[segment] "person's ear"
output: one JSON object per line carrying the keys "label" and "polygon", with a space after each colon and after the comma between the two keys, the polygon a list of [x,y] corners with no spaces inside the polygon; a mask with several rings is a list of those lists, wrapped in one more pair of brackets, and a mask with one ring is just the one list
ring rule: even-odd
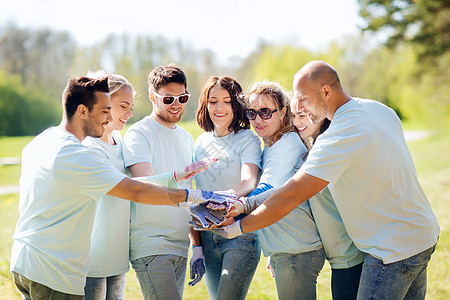
{"label": "person's ear", "polygon": [[154,104],[156,103],[156,99],[154,94],[153,91],[149,91],[149,97],[150,101]]}
{"label": "person's ear", "polygon": [[324,97],[324,98],[328,100],[331,96],[332,94],[332,90],[330,86],[328,85],[323,85],[321,89],[322,94]]}
{"label": "person's ear", "polygon": [[282,120],[285,116],[287,112],[287,107],[286,106],[282,108],[280,112],[282,113],[280,115],[281,117]]}
{"label": "person's ear", "polygon": [[79,117],[84,120],[86,120],[88,117],[89,110],[88,109],[85,105],[81,104],[79,106],[78,104],[77,110],[76,112]]}

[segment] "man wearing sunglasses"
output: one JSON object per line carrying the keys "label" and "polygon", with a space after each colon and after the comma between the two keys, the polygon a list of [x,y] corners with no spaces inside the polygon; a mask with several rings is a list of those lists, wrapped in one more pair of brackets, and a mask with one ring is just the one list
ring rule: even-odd
{"label": "man wearing sunglasses", "polygon": [[[177,66],[172,64],[159,66],[152,70],[148,78],[150,100],[153,106],[153,110],[151,114],[131,126],[124,136],[124,160],[133,177],[157,175],[181,168],[192,162],[193,152],[193,139],[191,135],[177,124],[183,114],[185,105],[189,99],[190,95],[186,89],[187,81],[185,73]],[[166,206],[154,206],[132,205],[131,210],[130,239],[130,261],[136,273],[145,299],[181,299],[183,293],[189,244],[189,224],[190,218],[184,209]]]}

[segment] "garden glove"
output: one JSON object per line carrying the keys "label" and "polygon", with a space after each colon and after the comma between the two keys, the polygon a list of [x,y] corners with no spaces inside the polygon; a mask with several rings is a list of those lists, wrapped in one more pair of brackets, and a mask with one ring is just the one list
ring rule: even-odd
{"label": "garden glove", "polygon": [[185,189],[187,193],[186,197],[186,201],[177,205],[180,207],[186,207],[193,203],[198,204],[208,201],[218,204],[228,205],[228,201],[232,200],[236,200],[236,194],[229,191],[219,191],[215,192],[211,191],[206,191],[190,189]]}
{"label": "garden glove", "polygon": [[192,249],[192,256],[190,262],[190,279],[192,279],[193,280],[188,283],[189,286],[193,286],[200,282],[206,270],[205,268],[203,251],[202,250],[202,246],[193,246]]}
{"label": "garden glove", "polygon": [[196,222],[202,227],[206,228],[210,227],[210,224],[221,225],[226,219],[227,210],[226,208],[218,210],[214,210],[207,208],[207,204],[208,206],[210,201],[199,204],[193,204],[189,206],[189,213],[194,217]]}
{"label": "garden glove", "polygon": [[200,231],[204,231],[206,230],[223,237],[229,239],[231,239],[243,234],[242,229],[240,224],[240,220],[236,222],[235,222],[230,225],[229,225],[222,227],[213,229],[205,228],[197,226],[193,227],[196,230]]}
{"label": "garden glove", "polygon": [[195,175],[200,172],[208,169],[210,165],[218,160],[218,158],[216,159],[212,159],[196,161],[184,167],[184,169],[179,169],[174,171],[174,176],[176,181],[178,182],[190,179],[191,178]]}

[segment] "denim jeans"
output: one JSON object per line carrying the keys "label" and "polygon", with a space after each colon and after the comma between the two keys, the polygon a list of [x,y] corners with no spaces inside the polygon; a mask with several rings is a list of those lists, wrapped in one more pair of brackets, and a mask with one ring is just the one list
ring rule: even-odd
{"label": "denim jeans", "polygon": [[156,299],[170,300],[175,299],[179,300],[183,297],[184,284],[186,276],[186,272],[187,258],[175,255],[152,255],[131,261],[132,266],[135,271],[145,300]]}
{"label": "denim jeans", "polygon": [[14,282],[16,286],[22,295],[22,299],[29,300],[34,299],[57,300],[83,300],[84,296],[79,295],[75,295],[63,293],[52,289],[46,286],[30,280],[24,276],[15,272],[12,272]]}
{"label": "denim jeans", "polygon": [[359,286],[363,263],[354,266],[349,268],[339,269],[332,269],[331,284],[332,300],[356,300]]}
{"label": "denim jeans", "polygon": [[380,260],[370,255],[366,254],[363,266],[357,300],[361,300],[378,299],[376,300],[387,299],[391,300],[400,299],[425,299],[427,284],[427,266],[433,252],[434,252],[436,245],[418,254],[403,260],[393,263],[385,264]]}
{"label": "denim jeans", "polygon": [[201,239],[205,261],[206,270],[205,279],[209,295],[211,299],[226,300],[234,300],[245,299],[251,282],[259,262],[261,250],[256,234],[252,233],[245,234],[232,239],[227,239],[206,231],[201,232]]}
{"label": "denim jeans", "polygon": [[89,277],[86,278],[85,293],[85,300],[123,300],[125,295],[126,274],[120,274],[115,276],[103,277],[99,278]]}
{"label": "denim jeans", "polygon": [[322,247],[321,249],[308,252],[295,254],[287,253],[276,253],[270,256],[270,261],[274,274],[278,297],[279,300],[302,299],[307,300],[316,299],[316,288],[317,278],[324,265],[326,255],[324,250]]}

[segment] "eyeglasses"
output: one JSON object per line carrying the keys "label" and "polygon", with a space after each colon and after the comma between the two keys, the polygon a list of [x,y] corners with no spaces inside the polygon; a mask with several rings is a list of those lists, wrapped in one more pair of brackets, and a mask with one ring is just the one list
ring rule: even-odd
{"label": "eyeglasses", "polygon": [[190,97],[190,94],[187,90],[184,94],[177,96],[161,95],[154,91],[153,92],[154,94],[161,98],[162,98],[162,102],[166,105],[171,105],[177,99],[180,104],[184,104],[187,103]]}
{"label": "eyeglasses", "polygon": [[259,115],[261,119],[262,119],[266,120],[271,118],[273,113],[277,111],[278,111],[278,109],[272,110],[269,108],[262,108],[257,111],[253,109],[246,109],[246,115],[249,120],[255,120],[257,115]]}

